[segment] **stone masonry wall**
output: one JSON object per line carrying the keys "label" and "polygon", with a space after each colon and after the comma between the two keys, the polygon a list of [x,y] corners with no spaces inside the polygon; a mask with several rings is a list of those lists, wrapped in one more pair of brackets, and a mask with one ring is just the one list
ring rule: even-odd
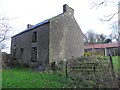
{"label": "stone masonry wall", "polygon": [[50,22],[50,28],[49,45],[49,57],[50,63],[54,61],[60,62],[59,61],[59,60],[64,59],[69,59],[73,56],[75,58],[77,58],[83,55],[84,50],[83,39],[83,34],[75,19],[73,15],[74,14],[68,11],[58,16],[51,19]]}
{"label": "stone masonry wall", "polygon": [[[31,53],[32,47],[37,47],[37,54],[38,52],[37,57],[37,64],[43,64],[48,62],[48,38],[49,34],[48,36],[49,32],[49,23],[47,23],[45,24],[37,27],[32,30],[28,31],[16,36],[12,37],[11,51],[12,61],[13,63],[17,63],[15,62],[19,63],[20,60],[20,63],[27,65],[29,65],[32,57],[31,58]],[[32,42],[32,36],[34,31],[37,31],[37,42]],[[16,48],[16,60],[13,60],[14,53],[13,52],[14,48]],[[20,51],[22,47],[23,49],[23,55],[21,61],[20,58]]]}

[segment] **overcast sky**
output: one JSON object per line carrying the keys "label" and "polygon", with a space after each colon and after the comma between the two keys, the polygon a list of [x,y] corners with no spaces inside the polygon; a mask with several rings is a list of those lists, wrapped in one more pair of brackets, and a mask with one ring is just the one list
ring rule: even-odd
{"label": "overcast sky", "polygon": [[[97,9],[89,9],[92,7],[91,2],[95,0],[0,0],[0,16],[11,18],[11,20],[9,20],[9,22],[13,29],[12,34],[13,35],[14,35],[26,29],[27,28],[27,24],[31,24],[34,25],[42,21],[50,18],[59,14],[63,12],[63,5],[66,4],[67,4],[74,9],[74,15],[83,33],[91,29],[95,31],[97,33],[102,33],[107,34],[107,35],[111,33],[111,30],[109,29],[110,25],[110,23],[116,20],[117,20],[117,15],[114,17],[112,21],[104,23],[100,22],[100,20],[99,19],[104,17],[106,15],[112,14],[115,12],[117,12],[118,8],[113,5],[113,2],[106,6],[108,7],[101,7]],[[10,45],[10,41],[7,43],[9,47]],[[119,0],[115,0],[116,3]],[[8,51],[9,53],[9,48]]]}

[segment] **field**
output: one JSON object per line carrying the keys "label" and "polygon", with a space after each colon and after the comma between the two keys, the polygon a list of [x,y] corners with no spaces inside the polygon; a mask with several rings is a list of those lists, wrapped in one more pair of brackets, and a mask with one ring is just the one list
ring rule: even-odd
{"label": "field", "polygon": [[56,73],[43,73],[37,72],[23,68],[11,68],[13,69],[8,69],[3,71],[3,80],[2,87],[4,88],[8,87],[6,88],[46,88],[44,87],[52,88],[50,87],[54,88],[58,88],[65,87],[67,83],[68,80],[67,79],[65,76],[61,76],[60,74]]}
{"label": "field", "polygon": [[[12,68],[4,69],[2,75],[3,75],[2,80],[2,87],[5,88],[57,88],[68,87],[72,81],[73,80],[68,79],[70,78],[65,77],[65,74],[66,73],[62,74],[59,72],[53,72],[51,70],[48,74],[48,72],[39,72],[33,71],[27,68],[25,68],[16,67]],[[117,56],[113,56],[115,57],[111,57],[113,58],[113,62],[114,68],[116,73],[118,73],[118,67],[120,71],[120,67],[118,66],[118,62],[120,57],[118,58]],[[81,81],[81,85],[82,87],[82,83]]]}
{"label": "field", "polygon": [[120,70],[120,65],[119,67],[120,61],[120,55],[119,57],[117,56],[113,56],[112,58],[113,60],[113,64],[115,72],[118,73]]}

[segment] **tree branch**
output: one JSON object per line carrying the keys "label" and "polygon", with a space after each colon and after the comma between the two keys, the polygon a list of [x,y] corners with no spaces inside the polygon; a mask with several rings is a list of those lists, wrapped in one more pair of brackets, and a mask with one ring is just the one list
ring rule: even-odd
{"label": "tree branch", "polygon": [[[113,0],[96,0],[92,2],[92,6],[93,5],[91,9],[96,7],[97,10],[99,7],[105,5],[103,6],[107,6],[107,4],[116,4],[117,6],[120,5],[120,2],[119,4],[116,0],[116,2]],[[114,17],[116,15],[119,13],[120,13],[120,11],[117,12],[112,14],[111,14],[107,16],[104,17],[108,17],[104,19],[100,19],[100,21],[111,21]],[[96,1],[96,2],[95,3],[95,1]]]}
{"label": "tree branch", "polygon": [[11,26],[10,28],[9,26],[4,24],[5,23],[0,23],[0,24],[5,28],[0,30],[1,32],[0,31],[1,34],[0,39],[0,43],[7,39],[8,38],[7,34],[10,30]]}
{"label": "tree branch", "polygon": [[101,0],[103,1],[100,0],[99,1],[95,3],[96,2],[92,2],[93,6],[92,5],[91,9],[96,7],[97,10],[101,5],[105,5],[106,7],[106,5],[108,1],[109,0],[103,0],[105,1]]}
{"label": "tree branch", "polygon": [[108,17],[108,19],[100,19],[100,21],[111,21],[114,17],[116,15],[119,13],[120,13],[120,11],[119,11],[115,13],[104,17]]}

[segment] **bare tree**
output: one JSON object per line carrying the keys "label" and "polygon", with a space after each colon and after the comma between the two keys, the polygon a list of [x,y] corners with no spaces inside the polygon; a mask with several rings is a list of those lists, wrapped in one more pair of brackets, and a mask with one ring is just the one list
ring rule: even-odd
{"label": "bare tree", "polygon": [[102,34],[96,34],[96,38],[95,36],[96,40],[96,43],[101,44],[105,43],[106,35]]}
{"label": "bare tree", "polygon": [[98,34],[92,31],[93,30],[88,30],[90,31],[86,31],[88,32],[84,34],[84,43],[87,44],[100,44],[105,43],[106,35],[102,34]]}
{"label": "bare tree", "polygon": [[115,7],[116,8],[118,8],[118,11],[114,12],[111,12],[111,15],[110,13],[107,15],[103,17],[105,18],[101,18],[100,21],[105,22],[107,22],[112,21],[113,18],[118,15],[118,20],[113,21],[111,24],[110,25],[110,29],[112,29],[113,30],[109,36],[110,39],[113,40],[120,41],[120,29],[119,31],[120,27],[120,22],[119,18],[120,12],[120,1],[118,0],[93,0],[92,4],[92,8],[96,8],[97,9],[101,7],[105,7],[111,5]]}
{"label": "bare tree", "polygon": [[[95,8],[97,9],[101,7],[102,6],[109,6],[111,4],[115,4],[112,6],[116,6],[117,9],[120,4],[119,5],[118,0],[93,0],[92,5],[92,9]],[[117,13],[120,13],[119,9],[117,12],[114,12],[105,16],[104,17],[104,18],[99,19],[102,21],[110,21],[117,15],[119,14]]]}
{"label": "bare tree", "polygon": [[11,32],[11,28],[8,22],[10,20],[6,18],[0,18],[0,49],[4,49],[5,47],[5,42],[9,37],[10,39],[9,35],[10,30]]}
{"label": "bare tree", "polygon": [[94,44],[96,42],[95,33],[91,30],[90,30],[86,33],[85,33],[84,37],[85,37],[84,41],[85,39],[85,44]]}

